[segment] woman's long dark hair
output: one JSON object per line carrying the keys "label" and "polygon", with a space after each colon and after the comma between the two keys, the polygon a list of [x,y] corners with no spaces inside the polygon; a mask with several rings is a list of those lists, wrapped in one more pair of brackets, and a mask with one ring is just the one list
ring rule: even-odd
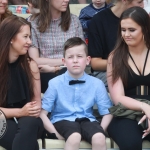
{"label": "woman's long dark hair", "polygon": [[[9,70],[8,66],[9,62],[9,53],[11,40],[19,33],[22,27],[22,26],[27,25],[31,27],[29,22],[23,18],[15,16],[10,16],[3,20],[1,24],[0,25],[0,86],[0,107],[4,107],[6,103],[6,97],[8,88]],[[27,75],[28,79],[30,96],[32,99],[34,95],[33,88],[33,75],[32,75],[28,60],[31,60],[27,52],[27,54],[20,56],[19,62],[22,67]]]}
{"label": "woman's long dark hair", "polygon": [[[38,17],[37,22],[38,26],[38,30],[42,33],[45,32],[48,27],[49,27],[52,20],[51,9],[51,0],[40,0],[40,4],[39,2],[40,8],[40,13],[33,15],[33,17],[31,17],[31,20],[33,20],[37,17]],[[70,12],[69,5],[68,3],[67,10],[64,12],[62,12],[61,20],[60,24],[61,28],[63,31],[67,31],[69,28],[71,21]]]}
{"label": "woman's long dark hair", "polygon": [[121,21],[124,19],[130,18],[140,26],[141,26],[143,35],[144,37],[145,43],[148,49],[150,49],[150,18],[147,12],[143,9],[139,7],[133,7],[128,9],[123,12],[120,18],[120,23],[118,33],[117,40],[115,48],[112,52],[111,55],[113,56],[112,59],[112,79],[113,85],[119,78],[119,76],[122,80],[124,85],[127,86],[128,70],[131,70],[129,69],[128,58],[129,57],[128,55],[129,49],[128,51],[128,46],[122,38],[121,31]]}

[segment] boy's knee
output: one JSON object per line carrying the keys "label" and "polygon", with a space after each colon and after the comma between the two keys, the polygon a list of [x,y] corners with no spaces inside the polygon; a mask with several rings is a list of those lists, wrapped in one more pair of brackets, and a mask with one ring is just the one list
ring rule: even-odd
{"label": "boy's knee", "polygon": [[72,145],[76,145],[80,144],[81,139],[81,135],[78,133],[74,133],[72,134],[68,137],[68,138],[66,142],[70,143]]}
{"label": "boy's knee", "polygon": [[102,146],[106,144],[106,139],[104,134],[100,133],[97,133],[93,135],[92,138],[92,145],[97,145]]}

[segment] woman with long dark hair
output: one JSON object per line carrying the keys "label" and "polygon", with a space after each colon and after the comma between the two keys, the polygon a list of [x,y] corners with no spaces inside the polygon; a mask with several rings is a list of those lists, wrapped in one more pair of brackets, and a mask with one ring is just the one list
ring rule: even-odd
{"label": "woman with long dark hair", "polygon": [[0,25],[0,86],[0,110],[5,114],[7,123],[7,129],[5,134],[0,140],[0,146],[1,146],[8,150],[39,150],[37,139],[42,134],[43,128],[43,124],[39,116],[41,109],[41,99],[40,80],[40,76],[39,71],[37,65],[28,55],[27,51],[31,45],[30,34],[30,23],[24,19],[16,16],[12,16],[6,18]]}
{"label": "woman with long dark hair", "polygon": [[69,38],[74,37],[79,37],[83,39],[84,39],[82,28],[82,27],[79,20],[77,16],[70,14],[69,5],[69,0],[40,0],[40,13],[33,16],[28,20],[31,22],[32,30],[32,39],[33,43],[31,48],[29,49],[29,53],[30,57],[34,59],[37,63],[39,68],[40,68],[41,76],[42,92],[44,92],[47,88],[49,79],[50,79],[65,71],[59,67],[63,65],[62,61],[63,55],[63,45]]}
{"label": "woman with long dark hair", "polygon": [[[142,150],[142,141],[146,139],[150,141],[150,104],[150,86],[150,52],[149,54],[150,48],[150,20],[149,16],[145,10],[139,7],[132,7],[123,12],[120,18],[119,30],[117,38],[117,42],[115,48],[110,55],[108,60],[107,69],[107,78],[110,95],[113,101],[116,106],[114,108],[120,109],[117,114],[115,113],[116,117],[113,119],[108,128],[108,133],[117,144],[121,150]],[[142,124],[147,117],[148,122],[148,126],[146,128],[146,124]],[[125,112],[126,116],[122,115],[121,117],[122,108],[124,108]],[[120,104],[122,107],[120,108]]]}

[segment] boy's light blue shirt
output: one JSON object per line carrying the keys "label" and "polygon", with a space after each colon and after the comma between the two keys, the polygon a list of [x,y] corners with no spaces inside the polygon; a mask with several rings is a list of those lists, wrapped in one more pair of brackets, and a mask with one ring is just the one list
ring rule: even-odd
{"label": "boy's light blue shirt", "polygon": [[76,80],[70,76],[67,70],[65,73],[50,80],[48,84],[48,88],[45,93],[43,97],[42,104],[42,108],[47,111],[52,113],[51,114],[51,118],[50,119],[52,123],[59,122],[57,121],[64,120],[75,121],[76,118],[81,118],[85,117],[90,119],[90,121],[96,121],[96,119],[93,115],[93,107],[96,102],[98,109],[100,115],[104,115],[109,114],[108,108],[112,107],[112,103],[108,95],[104,85],[102,81],[96,78],[86,74],[86,73],[80,78],[77,80],[84,80],[87,82],[80,84],[69,85],[69,81],[72,80]]}

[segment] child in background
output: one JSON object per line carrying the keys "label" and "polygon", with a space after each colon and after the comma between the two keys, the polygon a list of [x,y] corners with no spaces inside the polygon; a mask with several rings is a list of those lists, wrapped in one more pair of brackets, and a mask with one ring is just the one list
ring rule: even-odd
{"label": "child in background", "polygon": [[29,13],[34,14],[39,13],[39,0],[28,0],[28,9]]}
{"label": "child in background", "polygon": [[86,39],[86,43],[88,43],[88,27],[91,20],[94,15],[103,10],[113,5],[111,4],[108,5],[105,1],[106,0],[92,0],[92,3],[87,6],[81,10],[79,17],[80,22],[81,22],[84,33],[85,39]]}
{"label": "child in background", "polygon": [[[66,143],[64,149],[67,150],[78,150],[79,148],[80,142],[82,138],[91,144],[92,144],[92,149],[97,150],[106,150],[105,133],[108,125],[112,119],[112,115],[110,115],[108,110],[112,105],[111,100],[110,100],[104,85],[102,81],[85,73],[84,70],[86,66],[90,63],[90,56],[88,56],[87,47],[85,42],[81,38],[77,37],[69,38],[65,43],[64,48],[64,55],[63,62],[67,69],[65,73],[50,80],[48,88],[43,97],[42,104],[42,111],[40,116],[43,121],[45,129],[50,133],[54,133],[58,139],[65,139]],[[93,115],[93,104],[97,104],[99,112],[103,117],[100,124]],[[51,113],[50,121],[47,116],[48,112],[52,112]]]}

